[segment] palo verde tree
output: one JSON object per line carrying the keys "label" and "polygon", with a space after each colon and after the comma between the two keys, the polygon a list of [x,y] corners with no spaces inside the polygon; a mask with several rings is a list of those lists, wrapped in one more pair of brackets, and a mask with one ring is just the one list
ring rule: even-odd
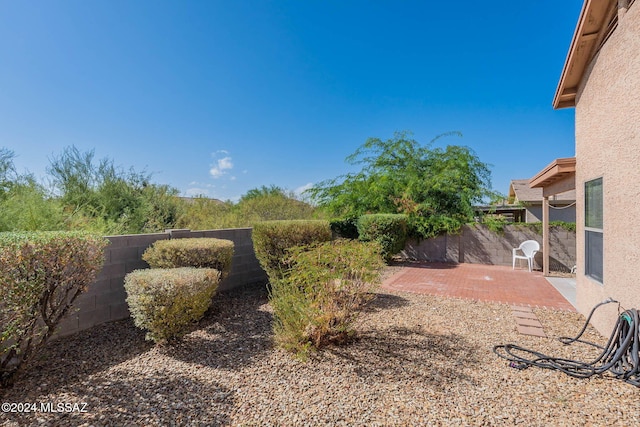
{"label": "palo verde tree", "polygon": [[439,138],[450,136],[461,136],[460,132],[451,132],[437,136],[424,146],[412,138],[410,132],[396,132],[391,139],[370,138],[345,160],[350,164],[363,166],[360,171],[322,182],[310,189],[309,193],[319,205],[328,209],[332,214],[345,217],[354,217],[367,213],[406,213],[414,232],[423,237],[429,237],[445,231],[454,231],[474,217],[473,205],[492,195],[490,188],[490,171],[488,165],[481,161],[471,148],[463,146],[449,145],[444,148],[432,147]]}
{"label": "palo verde tree", "polygon": [[151,176],[143,172],[137,172],[132,169],[126,171],[115,166],[111,159],[106,158],[95,163],[94,158],[94,150],[83,153],[73,146],[64,149],[62,154],[52,159],[48,172],[53,178],[53,182],[67,214],[75,223],[75,228],[86,229],[98,232],[115,234],[128,233],[153,232],[174,227],[181,211],[177,197],[178,191],[168,186],[151,183]]}

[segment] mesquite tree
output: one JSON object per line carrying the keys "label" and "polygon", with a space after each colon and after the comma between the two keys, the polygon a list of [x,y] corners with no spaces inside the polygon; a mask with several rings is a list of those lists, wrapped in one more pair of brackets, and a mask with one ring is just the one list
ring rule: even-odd
{"label": "mesquite tree", "polygon": [[446,136],[462,136],[458,131],[439,135],[424,146],[412,138],[408,132],[397,132],[394,137],[385,141],[378,138],[370,138],[345,160],[351,165],[363,165],[360,171],[321,182],[308,191],[319,205],[327,208],[332,214],[347,217],[353,217],[368,213],[403,213],[408,215],[414,232],[424,237],[432,236],[445,231],[455,231],[463,224],[473,218],[473,206],[494,194],[490,189],[490,171],[488,165],[480,161],[472,149],[465,146],[449,145],[444,148],[433,147],[436,140]]}

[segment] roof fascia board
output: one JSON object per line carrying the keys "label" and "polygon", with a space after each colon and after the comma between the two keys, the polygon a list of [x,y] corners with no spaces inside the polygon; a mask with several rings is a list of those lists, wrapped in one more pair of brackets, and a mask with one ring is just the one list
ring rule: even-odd
{"label": "roof fascia board", "polygon": [[[577,89],[588,65],[605,38],[610,21],[615,18],[618,0],[585,0],[578,21],[553,100],[554,109],[574,107],[577,93]],[[569,82],[569,75],[577,72],[576,81]],[[594,19],[596,26],[587,31],[586,27],[594,25]],[[567,86],[571,83],[571,87]]]}
{"label": "roof fascia board", "polygon": [[531,188],[536,188],[548,186],[550,184],[549,180],[556,180],[565,174],[571,173],[575,173],[576,157],[572,157],[570,158],[560,158],[555,160],[548,165],[541,171],[532,178],[530,179],[529,184]]}

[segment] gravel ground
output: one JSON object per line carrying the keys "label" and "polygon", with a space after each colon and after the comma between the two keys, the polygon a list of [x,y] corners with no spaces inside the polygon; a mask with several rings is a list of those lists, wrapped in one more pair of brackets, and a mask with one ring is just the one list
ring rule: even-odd
{"label": "gravel ground", "polygon": [[[420,295],[381,291],[363,315],[358,327],[359,339],[346,346],[326,348],[304,362],[272,346],[271,337],[272,314],[264,290],[256,287],[218,296],[213,308],[197,329],[177,345],[155,348],[129,320],[106,324],[50,343],[42,359],[19,377],[12,388],[0,391],[1,402],[86,403],[85,412],[57,413],[0,414],[2,425],[183,425],[312,426],[474,425],[573,426],[577,425],[628,426],[640,424],[640,390],[610,378],[575,379],[558,372],[534,368],[518,371],[491,353],[494,344],[515,343],[550,354],[590,360],[595,352],[584,348],[564,347],[554,337],[575,334],[585,320],[580,314],[548,310],[535,311],[550,338],[528,337],[517,333],[509,306]],[[605,340],[590,328],[585,338],[600,342]]]}

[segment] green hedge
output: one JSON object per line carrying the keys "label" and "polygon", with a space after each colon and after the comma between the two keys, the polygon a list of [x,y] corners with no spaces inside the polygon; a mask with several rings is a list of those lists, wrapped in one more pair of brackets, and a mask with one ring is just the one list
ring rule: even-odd
{"label": "green hedge", "polygon": [[288,220],[286,221],[267,221],[256,224],[253,229],[252,238],[256,255],[262,267],[272,281],[277,280],[290,268],[291,264],[287,251],[292,248],[331,240],[332,234],[328,221],[318,220]]}
{"label": "green hedge", "polygon": [[180,337],[185,334],[193,323],[201,319],[209,307],[220,280],[220,272],[214,269],[206,268],[181,267],[181,268],[137,270],[128,274],[125,278],[125,287],[127,294],[127,302],[136,326],[147,330],[146,338],[157,343],[163,343],[170,339]]}
{"label": "green hedge", "polygon": [[337,218],[330,220],[330,226],[333,233],[335,237],[350,239],[358,239],[359,235],[357,226],[358,216],[352,217],[343,218],[339,219]]}
{"label": "green hedge", "polygon": [[58,324],[69,311],[74,301],[95,279],[103,264],[104,258],[103,250],[108,245],[108,241],[102,237],[90,234],[77,232],[30,232],[28,233],[0,233],[0,381],[6,383],[17,370],[40,350],[55,331]]}
{"label": "green hedge", "polygon": [[407,216],[398,214],[372,214],[370,215],[364,215],[359,218],[357,223],[359,235],[359,239],[363,241],[375,241],[379,243],[382,249],[385,258],[388,262],[392,256],[404,249],[407,238]]}
{"label": "green hedge", "polygon": [[212,268],[221,272],[222,278],[226,278],[230,270],[234,251],[234,242],[227,240],[212,238],[185,238],[183,239],[161,240],[157,241],[145,251],[142,257],[152,268],[172,268],[185,267]]}
{"label": "green hedge", "polygon": [[270,294],[270,302],[274,310],[274,331],[276,342],[284,348],[303,356],[312,348],[317,348],[328,343],[343,343],[354,335],[353,325],[363,304],[371,295],[380,279],[380,273],[384,265],[378,244],[374,242],[365,243],[353,240],[337,240],[320,244],[307,248],[298,247],[292,250],[293,265],[284,278],[273,281]]}

